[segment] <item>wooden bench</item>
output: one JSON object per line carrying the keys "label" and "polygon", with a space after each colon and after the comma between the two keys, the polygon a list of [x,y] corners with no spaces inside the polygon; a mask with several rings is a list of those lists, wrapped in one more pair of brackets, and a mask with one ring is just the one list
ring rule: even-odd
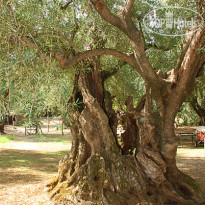
{"label": "wooden bench", "polygon": [[182,137],[190,137],[192,140],[192,144],[194,141],[194,137],[195,139],[196,135],[195,133],[179,133],[179,135],[180,139]]}
{"label": "wooden bench", "polygon": [[25,135],[29,134],[27,135],[33,135],[37,134],[38,130],[38,126],[33,127],[29,127],[25,126]]}

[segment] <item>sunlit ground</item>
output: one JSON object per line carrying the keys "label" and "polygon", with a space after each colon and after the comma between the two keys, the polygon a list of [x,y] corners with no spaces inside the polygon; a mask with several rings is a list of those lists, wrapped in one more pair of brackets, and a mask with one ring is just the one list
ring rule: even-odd
{"label": "sunlit ground", "polygon": [[177,153],[177,166],[178,166],[180,170],[189,175],[197,181],[201,186],[203,191],[205,192],[205,149],[202,147],[198,148],[178,148]]}
{"label": "sunlit ground", "polygon": [[[3,205],[49,205],[53,205],[48,199],[44,191],[45,181],[49,178],[55,176],[57,173],[59,160],[70,151],[72,140],[70,133],[67,131],[66,135],[61,135],[61,131],[55,131],[55,133],[47,133],[41,136],[30,135],[25,137],[23,131],[24,130],[18,131],[17,135],[13,134],[15,130],[10,129],[10,133],[3,136],[9,139],[0,143],[0,204]],[[177,153],[177,164],[179,169],[193,177],[201,186],[204,191],[205,189],[205,149],[201,148],[195,148],[191,145],[188,147],[179,147]]]}

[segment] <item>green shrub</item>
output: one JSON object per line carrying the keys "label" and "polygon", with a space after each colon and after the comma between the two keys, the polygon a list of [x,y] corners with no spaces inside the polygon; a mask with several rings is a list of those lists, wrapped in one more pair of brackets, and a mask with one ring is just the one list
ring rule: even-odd
{"label": "green shrub", "polygon": [[11,136],[7,135],[7,136],[0,137],[0,143],[5,143],[11,140],[13,140],[15,139]]}

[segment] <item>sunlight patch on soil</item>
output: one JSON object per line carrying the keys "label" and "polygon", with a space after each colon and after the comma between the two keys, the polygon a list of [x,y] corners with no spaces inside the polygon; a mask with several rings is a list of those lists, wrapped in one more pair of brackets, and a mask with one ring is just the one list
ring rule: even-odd
{"label": "sunlight patch on soil", "polygon": [[0,148],[13,149],[24,150],[28,150],[37,151],[42,153],[43,152],[52,152],[67,151],[71,149],[71,143],[69,142],[62,142],[64,143],[58,142],[27,142],[9,141],[9,142],[2,144],[0,144]]}
{"label": "sunlight patch on soil", "polygon": [[186,148],[186,149],[181,148],[177,150],[177,154],[181,156],[179,157],[188,157],[193,158],[195,157],[205,159],[205,149],[203,148],[198,149],[200,148]]}
{"label": "sunlight patch on soil", "polygon": [[61,158],[61,156],[50,155],[42,154],[32,151],[17,150],[11,149],[5,149],[0,151],[0,204],[3,205],[49,205],[53,205],[48,199],[44,190],[45,184],[44,186],[45,181],[57,174],[57,169],[58,163]]}
{"label": "sunlight patch on soil", "polygon": [[202,149],[190,148],[179,148],[177,151],[177,156],[176,161],[177,159],[177,165],[180,170],[185,173],[189,175],[196,180],[201,187],[204,192],[205,192],[205,149],[201,148]]}
{"label": "sunlight patch on soil", "polygon": [[[70,151],[72,140],[70,134],[65,135],[61,135],[60,132],[56,133],[52,133],[38,137],[34,135],[25,136],[22,132],[24,130],[17,128],[18,133],[15,134],[15,128],[13,131],[12,129],[13,135],[9,134],[15,139],[0,144],[0,205],[61,205],[58,203],[50,202],[45,192],[44,193],[45,182],[50,178],[57,174],[59,160]],[[183,148],[179,148],[177,152],[177,164],[180,170],[193,177],[201,186],[204,191],[205,189],[205,150],[202,148],[185,147]]]}
{"label": "sunlight patch on soil", "polygon": [[0,195],[0,203],[3,205],[45,205],[54,204],[50,202],[49,203],[48,199],[43,190],[44,188],[44,184],[41,183],[43,182],[33,182],[35,183],[30,183],[26,185],[21,185],[23,184],[18,185],[8,186],[2,186],[0,185],[1,192]]}

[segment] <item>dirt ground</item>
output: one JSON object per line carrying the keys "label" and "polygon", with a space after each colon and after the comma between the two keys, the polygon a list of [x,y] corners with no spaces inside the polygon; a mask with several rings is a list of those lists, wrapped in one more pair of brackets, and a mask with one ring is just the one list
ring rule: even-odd
{"label": "dirt ground", "polygon": [[[71,147],[71,143],[72,141],[69,130],[64,130],[65,135],[62,135],[62,130],[56,130],[54,126],[50,126],[49,134],[46,126],[42,127],[42,130],[45,135],[40,136],[32,135],[24,136],[24,128],[10,126],[6,126],[5,132],[14,139],[4,143],[0,143],[0,205],[54,205],[54,202],[50,202],[44,190],[45,181],[57,174],[57,168],[59,160],[68,153]],[[177,164],[179,169],[193,177],[199,183],[203,190],[205,190],[205,149],[201,148],[195,148],[189,138],[187,143],[183,146],[183,141],[180,145],[177,152]],[[176,132],[186,132],[187,127],[178,129]],[[192,132],[195,128],[188,128],[188,131]]]}
{"label": "dirt ground", "polygon": [[42,126],[43,135],[25,135],[25,131],[24,127],[10,126],[10,125],[5,127],[6,135],[1,135],[5,137],[8,136],[14,139],[4,143],[0,143],[0,205],[53,205],[54,203],[50,202],[44,191],[45,181],[57,174],[58,163],[60,159],[68,153],[71,148],[72,139],[71,138],[70,131],[67,129],[64,130],[64,135],[62,135],[62,130],[56,130],[55,125],[51,124],[48,131],[47,126]]}

